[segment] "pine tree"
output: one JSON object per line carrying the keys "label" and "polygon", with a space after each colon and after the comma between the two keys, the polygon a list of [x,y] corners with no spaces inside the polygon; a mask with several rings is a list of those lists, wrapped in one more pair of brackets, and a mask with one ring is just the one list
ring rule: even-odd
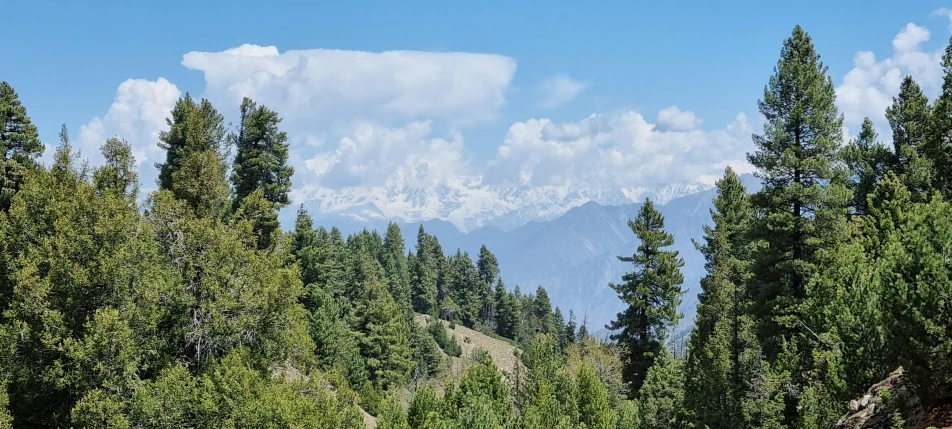
{"label": "pine tree", "polygon": [[264,106],[259,106],[246,96],[242,102],[239,110],[240,118],[238,132],[231,137],[237,149],[231,179],[234,189],[233,207],[238,207],[243,199],[257,189],[263,189],[265,199],[273,204],[275,210],[279,210],[290,202],[288,197],[294,168],[287,165],[288,157],[287,134],[277,128],[281,121],[277,113]]}
{"label": "pine tree", "polygon": [[757,151],[747,156],[764,185],[752,200],[758,217],[753,228],[754,237],[764,244],[758,250],[753,272],[756,281],[750,291],[755,299],[754,311],[759,320],[759,337],[769,359],[776,357],[780,350],[780,344],[799,331],[803,317],[799,308],[807,296],[807,281],[818,268],[817,251],[837,238],[831,233],[837,218],[844,215],[849,195],[843,188],[835,163],[838,146],[842,137],[842,118],[835,105],[835,93],[832,81],[827,75],[827,69],[816,52],[811,38],[800,26],[796,26],[791,36],[784,41],[780,59],[759,103],[759,108],[766,121],[763,134],[753,136]]}
{"label": "pine tree", "polygon": [[680,419],[684,394],[683,386],[681,382],[683,375],[683,362],[679,361],[672,357],[666,348],[661,348],[654,363],[648,371],[645,381],[638,398],[638,404],[639,416],[642,422],[641,428],[650,429],[670,429],[681,428],[686,426]]}
{"label": "pine tree", "polygon": [[541,332],[549,334],[556,332],[555,320],[550,299],[547,292],[542,286],[538,286],[532,304],[532,314],[535,318],[538,324],[538,328]]}
{"label": "pine tree", "polygon": [[99,192],[111,192],[135,204],[139,189],[138,175],[131,145],[126,141],[115,137],[107,140],[100,148],[105,159],[105,164],[96,170],[93,177],[94,185]]}
{"label": "pine tree", "polygon": [[891,155],[886,147],[877,141],[877,135],[873,127],[872,121],[867,117],[865,117],[860,134],[848,145],[842,149],[842,156],[852,176],[849,182],[849,187],[853,194],[853,200],[850,205],[852,213],[862,216],[868,214],[868,207],[867,198],[873,191],[876,184],[882,177],[889,161]]}
{"label": "pine tree", "polygon": [[698,427],[739,427],[742,420],[742,405],[746,382],[750,373],[746,360],[755,343],[752,321],[749,316],[745,290],[749,280],[750,248],[747,235],[753,216],[753,211],[745,188],[736,173],[728,166],[723,177],[716,183],[717,193],[711,213],[714,226],[704,226],[704,243],[694,243],[706,260],[707,275],[702,279],[695,325],[690,337],[685,380],[685,407],[690,410]]}
{"label": "pine tree", "polygon": [[479,299],[482,304],[480,310],[480,321],[489,326],[490,329],[494,329],[498,302],[493,292],[493,287],[499,278],[499,270],[497,258],[485,245],[482,245],[477,260],[477,267],[480,279],[478,287]]}
{"label": "pine tree", "polygon": [[222,150],[225,134],[222,117],[208,100],[203,99],[197,103],[187,93],[184,98],[179,99],[172,111],[172,118],[167,120],[171,130],[161,132],[159,146],[166,150],[166,162],[156,166],[161,169],[158,180],[160,190],[170,190],[175,197],[185,201],[195,214],[201,217],[220,218],[227,203],[228,189],[225,177],[226,167]]}
{"label": "pine tree", "polygon": [[913,193],[918,202],[926,201],[919,196],[927,196],[932,190],[933,165],[926,155],[932,113],[927,98],[912,77],[907,75],[901,84],[899,94],[893,98],[893,103],[885,112],[893,134],[893,154],[889,167],[900,179],[903,184]]}
{"label": "pine tree", "polygon": [[413,365],[409,326],[399,308],[385,287],[375,278],[370,278],[364,285],[365,294],[356,310],[359,325],[361,354],[364,358],[372,380],[379,386],[385,389],[391,386],[397,386],[406,381]]}
{"label": "pine tree", "polygon": [[610,405],[610,397],[608,391],[598,378],[594,370],[586,365],[582,365],[577,374],[579,419],[581,424],[590,429],[613,429],[617,417],[615,412]]}
{"label": "pine tree", "polygon": [[629,220],[629,226],[639,239],[640,243],[635,254],[629,257],[619,256],[620,261],[633,263],[635,271],[622,275],[623,284],[610,284],[627,306],[606,328],[617,332],[610,337],[624,347],[629,362],[624,377],[630,384],[633,393],[637,393],[644,382],[648,371],[662,347],[667,328],[677,323],[680,317],[676,309],[681,302],[683,276],[679,270],[685,263],[676,250],[663,250],[674,244],[674,237],[664,230],[664,219],[662,214],[655,209],[652,202],[646,199],[635,220]]}
{"label": "pine tree", "polygon": [[381,261],[387,274],[388,286],[393,297],[398,304],[409,317],[412,312],[412,296],[409,267],[405,251],[405,242],[399,227],[396,223],[390,222],[383,243],[385,259]]}
{"label": "pine tree", "polygon": [[934,104],[924,152],[929,159],[934,169],[934,174],[932,178],[932,187],[948,199],[952,196],[952,37],[950,41],[945,50],[941,63],[944,73],[942,90]]}
{"label": "pine tree", "polygon": [[7,81],[1,81],[0,86],[0,211],[5,211],[9,209],[12,197],[22,185],[27,173],[36,167],[36,160],[42,155],[44,147],[39,138],[37,130],[27,113],[26,108],[22,104],[16,91]]}
{"label": "pine tree", "polygon": [[421,313],[435,315],[437,311],[437,304],[438,282],[440,274],[440,265],[436,254],[439,253],[439,259],[442,259],[442,250],[438,248],[438,242],[431,236],[427,234],[421,224],[418,232],[414,272],[413,289],[413,306],[415,311]]}

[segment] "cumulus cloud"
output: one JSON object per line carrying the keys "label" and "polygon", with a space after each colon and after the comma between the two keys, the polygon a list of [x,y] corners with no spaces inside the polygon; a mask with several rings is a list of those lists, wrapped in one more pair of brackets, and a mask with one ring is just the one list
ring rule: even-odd
{"label": "cumulus cloud", "polygon": [[658,114],[657,123],[660,129],[675,131],[683,131],[701,128],[702,121],[691,111],[682,111],[676,106],[672,106],[661,110]]}
{"label": "cumulus cloud", "polygon": [[864,117],[870,117],[879,129],[888,129],[885,118],[885,110],[892,102],[892,97],[898,94],[900,83],[906,75],[911,75],[923,88],[927,95],[934,97],[941,87],[943,74],[940,63],[944,49],[928,52],[923,51],[921,45],[930,39],[932,33],[926,28],[909,22],[892,40],[893,55],[879,61],[871,51],[861,51],[854,55],[854,67],[844,77],[840,86],[836,88],[837,103],[844,115],[846,126],[855,128],[862,123]]}
{"label": "cumulus cloud", "polygon": [[103,117],[95,117],[88,123],[80,127],[77,144],[83,158],[88,159],[94,164],[101,164],[100,146],[109,138],[115,136],[126,139],[131,145],[139,168],[141,182],[146,189],[152,186],[157,173],[151,165],[164,160],[164,151],[157,146],[159,139],[159,132],[166,129],[166,119],[181,93],[175,85],[162,77],[154,81],[142,79],[129,79],[119,85],[113,102]]}
{"label": "cumulus cloud", "polygon": [[575,98],[584,89],[590,85],[588,83],[576,81],[566,75],[558,75],[543,81],[539,86],[538,91],[541,98],[539,104],[544,108],[554,108],[566,104]]}
{"label": "cumulus cloud", "polygon": [[515,59],[499,55],[474,53],[402,51],[371,52],[323,49],[293,50],[280,52],[275,46],[245,45],[219,52],[190,52],[184,55],[182,64],[191,69],[202,71],[207,85],[205,94],[214,102],[237,107],[242,97],[248,96],[279,112],[284,118],[288,131],[317,143],[328,137],[312,133],[314,128],[338,125],[348,128],[355,122],[365,121],[393,125],[415,120],[436,119],[464,122],[473,122],[490,119],[505,102],[505,95],[516,68]]}
{"label": "cumulus cloud", "polygon": [[461,133],[453,132],[449,140],[431,135],[431,121],[415,121],[398,128],[390,128],[370,123],[358,123],[350,133],[342,137],[334,150],[324,151],[302,162],[297,176],[309,186],[333,188],[361,186],[375,187],[383,186],[400,188],[404,186],[429,187],[465,172],[467,167],[463,154],[463,139]]}
{"label": "cumulus cloud", "polygon": [[726,164],[747,172],[745,155],[752,147],[750,137],[753,131],[745,115],[739,114],[734,121],[721,130],[679,129],[660,127],[647,121],[639,112],[627,111],[610,115],[592,115],[578,122],[554,122],[548,119],[534,119],[513,124],[488,168],[487,175],[495,181],[511,185],[566,185],[578,188],[620,188],[644,184],[696,180],[704,177],[721,175]]}

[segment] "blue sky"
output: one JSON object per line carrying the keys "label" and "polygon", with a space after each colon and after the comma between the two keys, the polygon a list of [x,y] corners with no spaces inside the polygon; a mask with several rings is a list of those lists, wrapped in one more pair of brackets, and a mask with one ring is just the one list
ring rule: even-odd
{"label": "blue sky", "polygon": [[[949,41],[949,17],[933,12],[950,4],[929,0],[901,3],[885,0],[770,2],[759,1],[601,2],[440,2],[168,1],[156,2],[7,0],[0,35],[4,43],[0,77],[16,87],[46,142],[53,143],[60,123],[66,123],[88,157],[99,139],[118,132],[147,156],[162,118],[155,114],[169,98],[149,104],[137,100],[173,88],[155,84],[163,77],[177,91],[209,96],[229,118],[244,87],[287,117],[289,108],[302,110],[287,120],[297,167],[296,185],[320,188],[387,185],[425,162],[446,167],[427,183],[439,182],[460,168],[470,175],[491,175],[534,184],[566,184],[582,187],[614,187],[658,177],[664,181],[696,179],[743,158],[744,136],[758,129],[756,103],[778,57],[781,42],[798,22],[813,36],[837,86],[852,96],[842,106],[850,125],[872,106],[874,115],[891,92],[895,73],[938,74],[935,53]],[[373,54],[394,49],[438,54],[381,60],[357,55],[331,59],[321,54],[310,59],[308,77],[286,83],[276,78],[256,87],[260,74],[240,73],[244,59],[227,62],[214,54],[246,44],[277,47],[276,56],[291,50],[333,49]],[[388,75],[388,68],[404,65],[403,73],[415,74],[438,68],[432,79]],[[861,68],[853,59],[861,51],[871,51],[876,57]],[[320,104],[330,91],[345,102],[342,108]],[[261,69],[298,60],[275,56],[274,63],[254,63]],[[590,171],[585,164],[613,158],[601,171]],[[333,91],[351,75],[368,82],[352,81],[338,94]],[[328,81],[312,68],[337,70]],[[190,69],[182,61],[188,52],[206,53],[194,56]],[[129,79],[142,79],[122,93],[121,84]],[[492,54],[484,57],[456,57],[447,53]],[[678,166],[686,166],[656,170],[639,164]],[[641,171],[625,175],[611,172],[620,168]],[[659,111],[670,107],[668,120],[659,119]],[[855,86],[845,84],[848,73],[853,73]],[[937,85],[923,83],[934,94]]]}

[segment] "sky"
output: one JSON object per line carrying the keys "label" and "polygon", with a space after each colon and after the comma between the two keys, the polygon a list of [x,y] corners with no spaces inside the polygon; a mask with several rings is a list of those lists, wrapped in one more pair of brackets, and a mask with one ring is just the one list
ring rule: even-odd
{"label": "sky", "polygon": [[234,121],[241,98],[247,96],[279,112],[290,138],[296,203],[308,198],[309,191],[358,187],[432,187],[461,176],[475,177],[488,186],[561,186],[596,189],[716,178],[727,164],[745,171],[745,154],[753,149],[749,136],[761,129],[757,102],[779,56],[782,43],[797,23],[810,33],[837,88],[837,99],[849,134],[869,115],[885,139],[889,133],[883,114],[904,75],[912,74],[932,98],[941,88],[940,56],[949,39],[952,3],[927,0],[897,3],[889,0],[767,2],[754,0],[641,2],[448,2],[176,1],[97,1],[3,0],[4,25],[0,27],[0,75],[17,89],[51,154],[60,124],[66,124],[83,157],[97,163],[99,144],[116,134],[133,144],[145,190],[154,189],[155,163],[165,159],[156,142],[175,100],[186,93],[210,99],[229,121]]}

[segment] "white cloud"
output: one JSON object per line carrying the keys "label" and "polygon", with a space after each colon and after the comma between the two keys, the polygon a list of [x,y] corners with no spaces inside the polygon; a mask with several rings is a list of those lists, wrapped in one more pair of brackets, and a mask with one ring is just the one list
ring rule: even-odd
{"label": "white cloud", "polygon": [[590,85],[588,83],[576,81],[566,75],[558,75],[544,81],[540,84],[538,89],[541,99],[539,103],[543,108],[554,108],[566,104],[575,98],[584,89]]}
{"label": "white cloud", "polygon": [[551,185],[567,185],[572,187],[601,189],[627,187],[645,184],[695,180],[711,175],[720,175],[728,164],[746,172],[745,154],[752,149],[750,137],[753,131],[745,115],[739,114],[734,121],[722,130],[709,131],[697,129],[664,129],[650,123],[639,113],[627,111],[611,115],[592,115],[578,122],[555,123],[547,119],[533,119],[512,124],[495,158],[488,167],[487,178],[508,184]]}
{"label": "white cloud", "polygon": [[181,94],[176,86],[164,78],[160,78],[155,81],[140,79],[129,79],[119,85],[113,103],[102,117],[95,117],[87,124],[80,127],[77,145],[82,157],[89,160],[94,165],[101,163],[100,146],[109,138],[115,136],[126,139],[131,145],[138,165],[140,177],[144,189],[151,188],[157,174],[153,164],[164,160],[164,152],[158,145],[158,133],[167,128],[166,119]]}
{"label": "white cloud", "polygon": [[516,68],[516,60],[501,55],[453,52],[392,51],[372,52],[320,49],[280,51],[276,48],[245,44],[222,52],[190,52],[184,55],[182,64],[191,69],[202,71],[205,77],[207,97],[217,104],[237,107],[242,97],[247,96],[279,112],[289,133],[317,142],[327,139],[327,135],[315,135],[313,130],[319,126],[337,125],[347,129],[355,122],[363,121],[393,125],[415,120],[442,119],[464,123],[490,119],[505,102],[505,95]]}
{"label": "white cloud", "polygon": [[952,29],[952,9],[951,9],[943,7],[936,10],[931,13],[931,16],[944,16],[950,21],[950,25],[949,27],[951,31]]}
{"label": "white cloud", "polygon": [[463,156],[463,140],[461,134],[453,132],[450,140],[431,136],[431,121],[416,121],[399,128],[389,128],[369,123],[358,123],[352,132],[340,139],[336,149],[319,153],[315,156],[302,162],[297,169],[296,179],[311,187],[338,188],[360,186],[376,187],[381,186],[400,188],[404,186],[429,187],[465,172],[467,166]]}
{"label": "white cloud", "polygon": [[930,30],[909,22],[892,40],[893,56],[878,61],[871,51],[860,51],[854,57],[854,68],[845,75],[840,86],[836,88],[837,103],[844,115],[846,126],[855,127],[861,124],[864,117],[870,117],[880,130],[888,130],[885,118],[885,110],[892,102],[892,97],[898,93],[902,79],[907,75],[912,75],[930,98],[935,96],[941,87],[943,72],[940,64],[943,48],[932,52],[923,52],[920,46],[931,38]]}
{"label": "white cloud", "polygon": [[657,125],[662,129],[676,131],[683,131],[701,128],[702,121],[691,111],[682,111],[676,106],[672,106],[661,110],[658,114]]}

